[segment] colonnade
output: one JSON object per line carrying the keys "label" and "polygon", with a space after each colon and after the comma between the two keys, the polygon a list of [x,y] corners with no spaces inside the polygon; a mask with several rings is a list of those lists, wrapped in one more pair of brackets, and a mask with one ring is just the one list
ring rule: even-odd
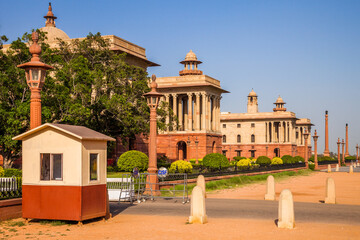
{"label": "colonnade", "polygon": [[269,121],[265,123],[265,134],[266,142],[269,143],[279,143],[292,142],[292,141],[294,134],[294,129],[293,125],[291,121]]}
{"label": "colonnade", "polygon": [[[164,94],[163,100],[167,102],[172,109],[174,114],[178,119],[179,125],[172,128],[168,128],[167,131],[207,131],[220,132],[220,101],[221,97],[217,95],[211,94],[204,92],[194,92],[192,93],[178,93]],[[171,121],[170,116],[166,116],[166,122],[167,124]]]}

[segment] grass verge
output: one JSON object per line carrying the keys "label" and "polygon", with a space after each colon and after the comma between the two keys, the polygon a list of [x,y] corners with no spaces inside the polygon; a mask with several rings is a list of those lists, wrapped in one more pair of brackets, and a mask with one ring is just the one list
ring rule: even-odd
{"label": "grass verge", "polygon": [[[314,171],[307,169],[303,169],[298,171],[286,171],[277,173],[257,175],[247,176],[240,176],[234,177],[227,179],[216,180],[207,182],[206,185],[206,191],[212,191],[240,187],[245,185],[258,183],[266,181],[266,180],[269,175],[273,175],[276,180],[285,179],[289,177],[296,176],[304,176],[308,175]],[[170,189],[162,189],[162,196],[173,196],[174,192]],[[180,190],[184,189],[182,185],[176,185],[175,188],[176,191],[180,191],[174,194],[177,196],[182,196]],[[191,195],[192,190],[197,184],[189,184],[188,189],[189,195]]]}

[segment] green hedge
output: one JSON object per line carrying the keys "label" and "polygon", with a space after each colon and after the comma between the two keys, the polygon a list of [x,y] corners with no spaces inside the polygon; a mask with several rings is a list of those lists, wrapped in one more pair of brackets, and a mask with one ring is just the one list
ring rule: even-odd
{"label": "green hedge", "polygon": [[345,157],[345,160],[354,160],[352,161],[356,160],[356,157],[355,156],[349,156]]}
{"label": "green hedge", "polygon": [[283,155],[281,159],[282,159],[284,164],[289,164],[294,163],[294,158],[292,156],[288,155]]}
{"label": "green hedge", "polygon": [[305,162],[303,157],[299,156],[295,156],[293,159],[293,163],[297,163],[301,162],[304,163]]}
{"label": "green hedge", "polygon": [[[18,177],[22,177],[22,170],[17,169],[13,168],[7,168],[9,169],[4,169],[3,176],[4,177],[14,177],[12,176]],[[1,177],[1,173],[0,174]],[[1,169],[0,171],[1,172]]]}
{"label": "green hedge", "polygon": [[283,164],[283,160],[282,159],[278,157],[274,157],[271,161],[271,165],[279,165]]}
{"label": "green hedge", "polygon": [[191,163],[183,160],[178,160],[174,162],[173,162],[170,167],[169,170],[170,173],[191,173],[193,168]]}
{"label": "green hedge", "polygon": [[149,160],[147,155],[141,152],[135,150],[131,150],[124,153],[119,157],[117,164],[119,171],[131,172],[136,166],[139,170],[139,171],[143,171],[147,170],[148,166]]}
{"label": "green hedge", "polygon": [[204,157],[202,162],[203,166],[204,166],[210,169],[215,170],[213,169],[225,168],[230,166],[230,164],[227,158],[223,155],[219,153],[211,153],[209,154],[208,154]]}
{"label": "green hedge", "polygon": [[265,156],[261,156],[256,159],[256,164],[259,164],[261,166],[269,166],[271,163],[271,159],[269,157]]}
{"label": "green hedge", "polygon": [[236,161],[238,161],[244,159],[246,159],[246,157],[236,156],[232,158]]}

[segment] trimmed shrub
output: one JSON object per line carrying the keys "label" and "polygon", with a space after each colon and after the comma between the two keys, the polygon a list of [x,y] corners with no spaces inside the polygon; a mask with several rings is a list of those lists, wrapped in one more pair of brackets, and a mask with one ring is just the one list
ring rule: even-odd
{"label": "trimmed shrub", "polygon": [[140,171],[144,171],[148,168],[149,160],[147,155],[139,151],[133,150],[124,153],[120,156],[117,162],[118,169],[121,171],[131,172],[136,166]]}
{"label": "trimmed shrub", "polygon": [[283,155],[285,156],[281,156],[283,157],[281,158],[283,162],[283,164],[290,164],[294,162],[294,158],[292,156],[288,155]]}
{"label": "trimmed shrub", "polygon": [[0,165],[0,177],[3,177],[4,175],[4,170]]}
{"label": "trimmed shrub", "polygon": [[356,160],[356,157],[355,156],[349,156],[345,157],[345,160],[354,160],[352,161]]}
{"label": "trimmed shrub", "polygon": [[282,159],[278,157],[274,157],[271,161],[271,165],[279,165],[283,164],[283,160]]}
{"label": "trimmed shrub", "polygon": [[308,168],[314,171],[315,167],[315,164],[311,162],[310,161],[308,166],[310,167]]}
{"label": "trimmed shrub", "polygon": [[193,168],[193,167],[190,162],[189,162],[182,160],[178,160],[174,162],[173,162],[170,167],[169,170],[170,173],[191,173]]}
{"label": "trimmed shrub", "polygon": [[231,166],[227,158],[223,155],[219,153],[211,153],[209,154],[208,154],[204,157],[202,162],[204,166],[210,169],[219,169],[220,167],[222,168]]}
{"label": "trimmed shrub", "polygon": [[295,156],[293,159],[293,163],[295,163],[304,162],[304,158],[300,156]]}
{"label": "trimmed shrub", "polygon": [[232,158],[236,161],[238,161],[244,159],[246,159],[246,157],[236,156]]}
{"label": "trimmed shrub", "polygon": [[271,159],[265,156],[261,156],[257,158],[256,163],[257,164],[259,164],[261,166],[267,166],[271,164]]}
{"label": "trimmed shrub", "polygon": [[334,161],[334,159],[329,156],[321,156],[323,157],[318,157],[318,161],[320,162],[325,161]]}
{"label": "trimmed shrub", "polygon": [[22,177],[22,170],[17,169],[13,168],[7,168],[9,169],[4,169],[4,172],[3,177],[14,177],[12,176],[18,177]]}
{"label": "trimmed shrub", "polygon": [[196,164],[196,159],[190,159],[189,161],[192,165]]}
{"label": "trimmed shrub", "polygon": [[237,162],[237,166],[240,167],[249,167],[253,164],[251,164],[251,159],[245,158],[246,159],[242,159]]}

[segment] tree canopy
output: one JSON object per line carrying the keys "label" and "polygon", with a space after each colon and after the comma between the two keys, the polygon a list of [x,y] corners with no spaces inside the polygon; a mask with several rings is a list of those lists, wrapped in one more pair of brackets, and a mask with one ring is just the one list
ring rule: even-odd
{"label": "tree canopy", "polygon": [[[145,99],[142,95],[150,90],[148,86],[149,79],[145,70],[139,67],[128,65],[125,61],[125,53],[120,54],[110,50],[108,42],[99,34],[89,34],[84,40],[74,40],[69,43],[59,40],[59,48],[51,48],[45,43],[46,33],[40,32],[39,43],[42,49],[41,60],[55,68],[48,71],[45,83],[41,93],[42,107],[42,122],[52,122],[79,125],[85,126],[113,137],[120,137],[124,139],[134,138],[136,134],[149,132],[149,110]],[[11,47],[6,53],[0,52],[0,140],[1,152],[5,161],[4,166],[9,167],[14,159],[20,155],[20,143],[10,139],[13,137],[29,129],[30,100],[30,91],[26,83],[24,70],[17,68],[17,65],[30,61],[31,55],[28,50],[30,34],[26,33],[22,37],[11,43]],[[158,126],[162,129],[166,128],[165,117],[169,110],[167,104],[163,102],[158,111],[160,117]],[[0,45],[7,40],[5,36],[1,36]]]}

